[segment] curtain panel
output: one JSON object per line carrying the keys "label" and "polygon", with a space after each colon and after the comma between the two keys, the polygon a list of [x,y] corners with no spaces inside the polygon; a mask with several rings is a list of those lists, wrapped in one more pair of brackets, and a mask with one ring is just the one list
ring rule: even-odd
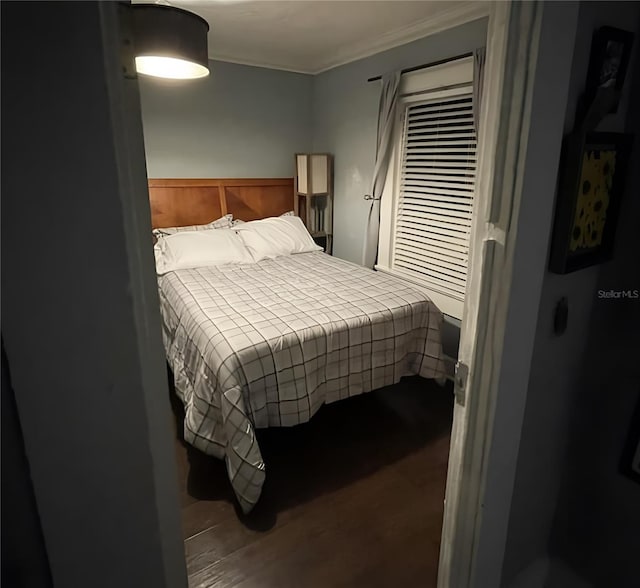
{"label": "curtain panel", "polygon": [[385,74],[382,78],[382,85],[379,106],[377,136],[376,157],[371,189],[371,193],[365,196],[365,200],[370,200],[371,204],[367,221],[363,246],[362,265],[366,267],[373,268],[377,259],[380,218],[380,201],[387,175],[392,148],[393,130],[401,76],[401,71]]}

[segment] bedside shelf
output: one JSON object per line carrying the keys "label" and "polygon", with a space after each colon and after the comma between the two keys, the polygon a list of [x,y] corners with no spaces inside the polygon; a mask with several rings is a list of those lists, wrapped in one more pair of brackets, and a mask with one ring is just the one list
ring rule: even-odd
{"label": "bedside shelf", "polygon": [[332,253],[333,197],[333,176],[332,155],[325,153],[297,153],[295,157],[294,196],[294,210],[302,219],[314,240],[330,254]]}

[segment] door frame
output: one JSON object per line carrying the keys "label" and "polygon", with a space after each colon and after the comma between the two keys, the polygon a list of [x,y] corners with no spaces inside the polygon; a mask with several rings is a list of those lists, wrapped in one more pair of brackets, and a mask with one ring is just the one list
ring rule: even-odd
{"label": "door frame", "polygon": [[[474,586],[475,557],[480,550],[479,531],[481,524],[498,389],[497,385],[509,303],[509,283],[517,225],[511,221],[522,193],[513,187],[521,187],[531,111],[530,106],[540,33],[541,5],[537,0],[523,5],[509,1],[486,2],[488,20],[485,68],[477,147],[477,167],[467,280],[458,357],[459,367],[454,379],[455,403],[451,438],[438,574],[438,588],[460,588]],[[382,219],[392,218],[399,176],[399,161],[397,150],[402,125],[398,124],[402,108],[397,108],[396,133],[380,205]],[[381,221],[379,230],[380,250],[390,250],[392,223]],[[478,3],[474,3],[448,26],[456,27],[478,18]],[[377,270],[387,272],[391,262],[382,255]],[[493,369],[489,371],[473,369],[490,359]],[[500,569],[492,571],[497,580],[481,585],[498,586]],[[496,568],[501,569],[502,558],[498,557]]]}
{"label": "door frame", "polygon": [[[525,150],[530,113],[523,108],[527,88],[523,86],[525,73],[517,68],[518,61],[508,59],[509,50],[523,34],[530,49],[527,62],[536,53],[539,36],[539,18],[536,22],[537,3],[529,4],[533,26],[527,30],[513,17],[519,7],[510,2],[492,2],[488,23],[483,90],[478,137],[476,188],[470,242],[469,265],[454,389],[455,401],[446,488],[438,577],[438,588],[473,586],[474,556],[477,552],[479,518],[486,485],[487,467],[486,457],[490,447],[497,391],[493,375],[477,368],[490,358],[494,363],[495,372],[499,370],[509,294],[500,287],[511,277],[495,270],[499,267],[504,271],[507,260],[505,219],[500,217],[501,203],[512,206],[520,194],[503,192],[507,170],[503,162],[508,144],[524,142]],[[515,85],[520,87],[515,111],[502,106],[514,102],[511,95]]]}
{"label": "door frame", "polygon": [[[572,61],[578,6],[533,1],[529,2],[491,2],[478,142],[478,169],[470,243],[469,269],[458,360],[462,368],[457,371],[454,383],[456,399],[452,430],[438,576],[438,588],[464,588],[474,586],[501,586],[509,518],[540,299],[552,219],[556,179]],[[542,108],[533,91],[545,92],[547,85],[557,91],[557,99]],[[561,31],[562,39],[552,48],[550,33]],[[531,213],[533,194],[541,194],[535,216]],[[517,314],[529,312],[524,320]],[[532,265],[523,267],[524,258]],[[530,123],[535,114],[535,129]]]}

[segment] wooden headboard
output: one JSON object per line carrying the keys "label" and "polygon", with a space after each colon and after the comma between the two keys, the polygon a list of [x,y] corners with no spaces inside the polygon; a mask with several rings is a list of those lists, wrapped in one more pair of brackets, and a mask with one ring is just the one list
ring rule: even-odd
{"label": "wooden headboard", "polygon": [[235,219],[247,221],[278,215],[294,209],[294,195],[293,178],[269,179],[250,179],[148,179],[152,224],[152,228],[205,224],[226,214],[232,213]]}

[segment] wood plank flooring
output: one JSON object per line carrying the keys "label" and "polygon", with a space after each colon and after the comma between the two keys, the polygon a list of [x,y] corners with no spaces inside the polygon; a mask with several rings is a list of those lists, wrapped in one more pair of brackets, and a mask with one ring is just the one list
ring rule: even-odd
{"label": "wood plank flooring", "polygon": [[[262,497],[252,513],[244,516],[236,505],[223,462],[209,457],[184,444],[176,432],[176,448],[181,494],[183,527],[190,588],[394,588],[400,586],[435,587],[436,580],[453,403],[451,387],[443,388],[417,377],[405,379],[395,386],[323,407],[310,423],[291,428],[259,430],[258,437],[267,466],[267,477]],[[180,401],[173,398],[177,432],[182,430]]]}

